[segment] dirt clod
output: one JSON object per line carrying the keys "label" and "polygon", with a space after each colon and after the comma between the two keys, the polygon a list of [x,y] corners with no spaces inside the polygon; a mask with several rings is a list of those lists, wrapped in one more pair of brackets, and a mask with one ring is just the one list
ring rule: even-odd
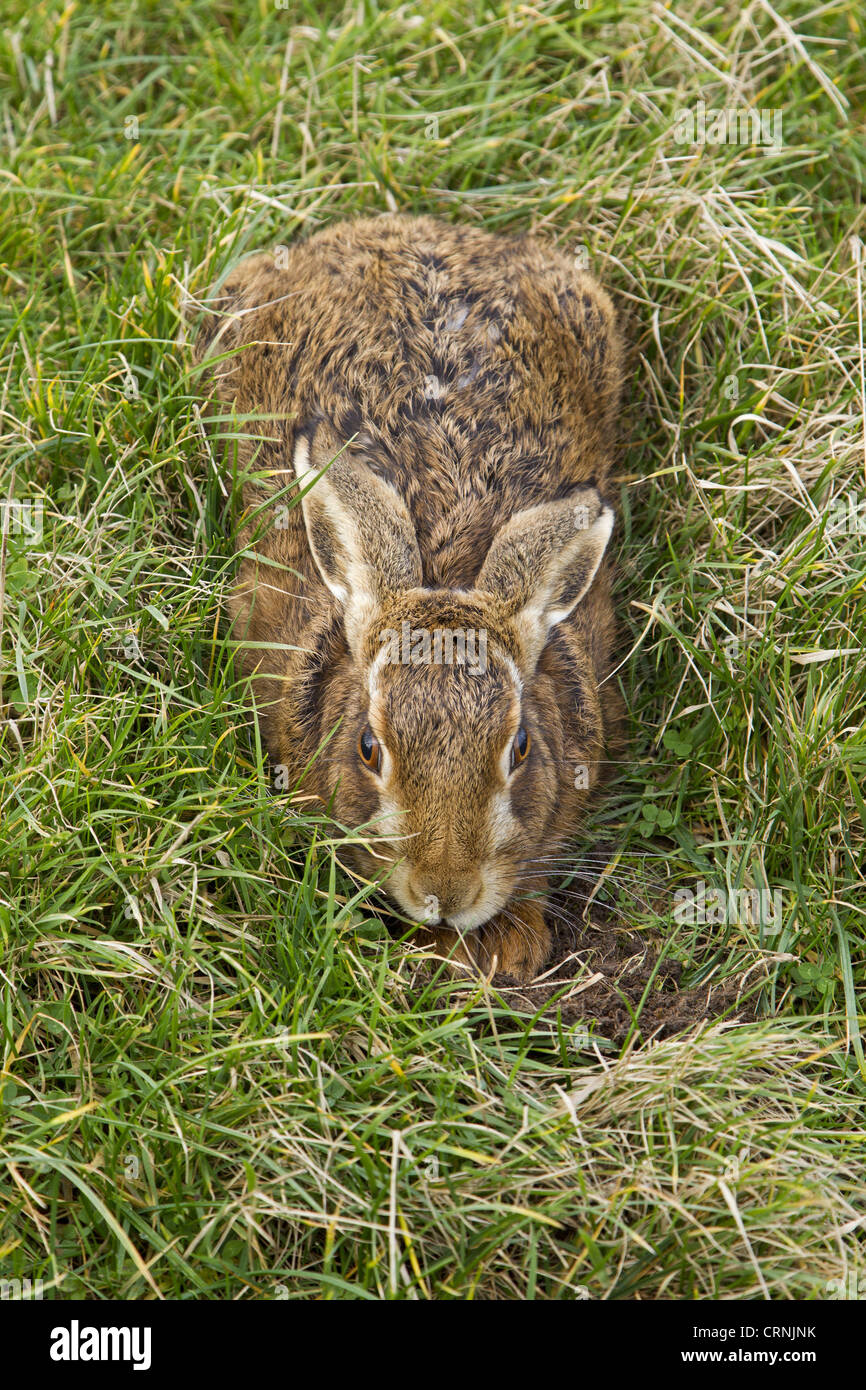
{"label": "dirt clod", "polygon": [[571,1030],[580,1024],[589,1036],[621,1043],[634,1031],[644,1040],[667,1037],[688,1029],[703,1020],[727,1017],[743,1020],[754,1017],[754,975],[747,993],[741,977],[713,978],[696,987],[680,988],[682,964],[661,954],[660,946],[635,931],[602,918],[570,927],[556,925],[554,953],[541,975],[527,985],[506,974],[495,974],[490,982],[490,1003],[504,1005],[515,1013],[537,1015],[537,1026],[562,1027]]}

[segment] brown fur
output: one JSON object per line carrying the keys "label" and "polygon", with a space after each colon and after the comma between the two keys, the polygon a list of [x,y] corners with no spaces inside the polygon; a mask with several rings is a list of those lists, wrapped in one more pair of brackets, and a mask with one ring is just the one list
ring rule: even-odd
{"label": "brown fur", "polygon": [[[480,875],[506,893],[500,911],[462,940],[463,957],[527,978],[545,962],[551,941],[542,910],[549,877],[541,860],[572,838],[608,755],[620,712],[610,673],[614,627],[606,559],[595,570],[604,542],[604,489],[612,462],[622,375],[622,351],[610,300],[591,278],[550,247],[422,218],[391,216],[333,226],[290,248],[284,269],[267,254],[248,259],[230,274],[203,323],[196,346],[199,361],[230,354],[205,368],[214,398],[255,420],[240,448],[246,514],[237,586],[228,606],[247,674],[253,674],[263,736],[272,759],[324,800],[345,827],[371,826],[369,846],[355,854],[360,869],[372,875],[399,859],[403,898],[436,895],[444,917],[467,909]],[[366,683],[384,631],[409,620],[412,629],[460,628],[487,632],[489,661],[483,675],[459,665],[383,665],[372,698]],[[388,753],[390,799],[384,807],[381,783],[357,755],[358,732],[368,723]],[[502,775],[503,751],[521,721],[531,736],[530,754],[510,777]],[[305,452],[316,480],[298,506],[294,464]],[[569,614],[548,630],[536,609],[564,611],[586,581],[592,585]],[[510,809],[509,831],[497,837],[493,801]],[[585,506],[587,533],[575,536],[572,512]],[[589,792],[574,785],[577,765],[589,767]],[[438,928],[442,945],[456,944],[444,920]],[[515,688],[514,665],[523,675],[523,697]]]}

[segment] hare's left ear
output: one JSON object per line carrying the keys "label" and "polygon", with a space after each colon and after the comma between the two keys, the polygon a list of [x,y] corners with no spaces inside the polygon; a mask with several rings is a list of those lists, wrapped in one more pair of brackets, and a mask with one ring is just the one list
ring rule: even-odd
{"label": "hare's left ear", "polygon": [[408,511],[397,491],[374,472],[351,444],[344,444],[324,422],[296,436],[293,464],[301,490],[302,505],[309,546],[321,578],[343,609],[346,634],[352,654],[358,654],[364,634],[383,599],[390,594],[421,585],[422,565],[414,528]]}
{"label": "hare's left ear", "polygon": [[515,514],[495,537],[476,581],[476,588],[494,597],[501,612],[515,622],[522,643],[524,675],[532,673],[552,627],[569,616],[588,591],[600,565],[613,528],[614,512],[594,487],[579,489],[563,500],[541,504]]}

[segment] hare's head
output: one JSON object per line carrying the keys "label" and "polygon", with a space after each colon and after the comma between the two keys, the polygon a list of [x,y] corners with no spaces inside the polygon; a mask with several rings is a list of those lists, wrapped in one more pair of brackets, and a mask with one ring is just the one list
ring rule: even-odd
{"label": "hare's head", "polygon": [[412,919],[471,931],[499,911],[527,875],[523,870],[549,853],[564,824],[573,831],[601,750],[601,722],[595,673],[587,642],[560,627],[584,598],[601,563],[614,517],[593,486],[517,513],[496,534],[470,591],[426,588],[414,525],[405,504],[360,444],[341,445],[325,425],[297,434],[294,458],[309,546],[321,579],[333,598],[326,633],[341,632],[306,680],[305,698],[321,732],[337,726],[319,760],[314,781],[344,826],[365,827],[368,848],[357,852],[363,871],[377,876],[388,870],[385,889]]}

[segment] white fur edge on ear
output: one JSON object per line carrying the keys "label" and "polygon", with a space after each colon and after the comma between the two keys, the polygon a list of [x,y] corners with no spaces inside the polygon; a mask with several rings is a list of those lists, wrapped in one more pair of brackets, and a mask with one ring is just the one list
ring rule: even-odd
{"label": "white fur edge on ear", "polygon": [[612,508],[604,504],[595,522],[585,533],[584,540],[595,547],[597,554],[583,586],[571,602],[567,605],[546,610],[546,618],[550,628],[566,619],[583,598],[591,586],[602,560],[612,533],[614,522],[614,513]]}
{"label": "white fur edge on ear", "polygon": [[[307,493],[315,487],[316,483],[328,470],[331,465],[330,459],[325,469],[318,471],[312,466],[310,458],[310,439],[307,433],[300,433],[296,438],[293,456],[293,464],[295,475],[303,490],[301,501],[309,544],[322,580],[341,606],[346,607],[349,600],[349,591],[347,587],[328,575],[316,555],[310,522],[310,509],[315,503],[307,504]],[[334,507],[331,490],[325,489],[324,496],[320,495],[315,500],[333,515]]]}
{"label": "white fur edge on ear", "polygon": [[308,472],[313,471],[310,467],[310,448],[309,439],[306,434],[301,433],[296,437],[294,451],[293,464],[297,480],[303,482]]}

